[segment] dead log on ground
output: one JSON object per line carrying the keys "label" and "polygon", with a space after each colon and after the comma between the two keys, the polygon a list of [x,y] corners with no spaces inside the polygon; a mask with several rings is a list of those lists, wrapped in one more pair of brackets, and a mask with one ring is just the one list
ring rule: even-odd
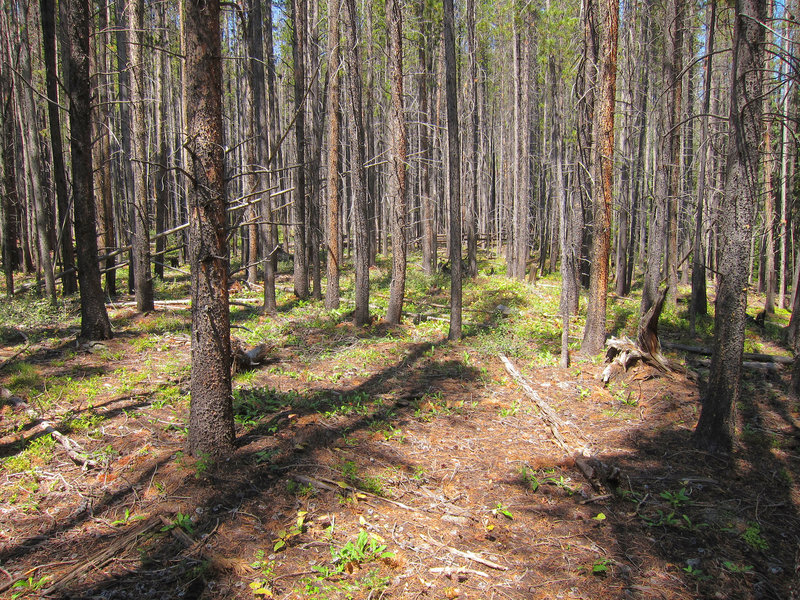
{"label": "dead log on ground", "polygon": [[[787,356],[773,355],[758,353],[743,353],[743,360],[746,361],[785,364],[793,364],[794,360],[793,357]],[[676,350],[699,355],[708,356],[713,355],[713,348],[700,346],[694,346],[677,343],[667,342],[662,342],[662,347],[672,350]]]}

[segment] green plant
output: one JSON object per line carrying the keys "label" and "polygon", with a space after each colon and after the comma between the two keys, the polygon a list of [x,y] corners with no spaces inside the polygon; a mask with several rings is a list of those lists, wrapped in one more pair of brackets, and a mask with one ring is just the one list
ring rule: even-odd
{"label": "green plant", "polygon": [[187,457],[182,451],[178,451],[175,455],[176,461],[180,467],[193,471],[193,475],[196,479],[200,479],[205,476],[214,464],[214,458],[208,453],[202,452],[194,460],[190,457]]}
{"label": "green plant", "polygon": [[494,516],[502,515],[511,520],[513,520],[513,515],[508,508],[502,502],[498,502],[492,512]]}
{"label": "green plant", "polygon": [[610,569],[610,565],[613,563],[608,559],[598,559],[591,565],[590,569],[591,575],[599,576],[603,577],[607,575]]}
{"label": "green plant", "polygon": [[502,408],[499,412],[499,416],[502,417],[513,416],[517,414],[520,404],[519,400],[514,400],[510,408]]}
{"label": "green plant", "polygon": [[144,516],[140,515],[133,515],[127,507],[124,511],[124,515],[122,519],[118,519],[111,522],[111,525],[114,526],[124,525],[131,522],[144,519]]}
{"label": "green plant", "polygon": [[267,449],[255,452],[254,455],[255,463],[260,464],[266,462],[271,462],[274,457],[278,455],[280,451],[275,448]]}
{"label": "green plant", "polygon": [[193,524],[189,515],[178,512],[172,522],[161,528],[160,532],[165,532],[175,528],[176,527],[183,529],[190,534],[194,532]]}
{"label": "green plant", "polygon": [[14,600],[19,597],[42,589],[49,580],[51,576],[45,575],[37,580],[33,576],[29,576],[26,580],[20,580],[13,584],[12,589],[23,590],[13,593],[10,599]]}
{"label": "green plant", "polygon": [[350,566],[370,562],[374,560],[393,558],[395,553],[387,551],[387,547],[382,540],[373,534],[368,533],[365,529],[361,529],[355,540],[349,540],[340,548],[331,547],[331,565],[317,565],[312,568],[324,578],[328,578],[342,573]]}
{"label": "green plant", "polygon": [[678,492],[664,491],[660,493],[660,497],[668,501],[673,508],[678,508],[686,504],[691,504],[691,499],[687,494],[685,488],[681,488]]}
{"label": "green plant", "polygon": [[765,538],[761,534],[761,529],[759,523],[750,521],[748,524],[746,529],[741,535],[741,537],[746,544],[754,550],[760,551],[764,551],[768,549],[769,545]]}
{"label": "green plant", "polygon": [[278,532],[277,537],[273,542],[273,552],[278,552],[286,546],[288,540],[292,538],[300,535],[304,532],[305,522],[307,511],[299,510],[294,523],[289,529],[285,529]]}
{"label": "green plant", "polygon": [[665,514],[661,509],[656,510],[657,515],[651,519],[641,514],[640,516],[646,525],[652,527],[668,526],[679,527],[681,522],[675,517],[675,512],[670,512]]}
{"label": "green plant", "polygon": [[730,561],[723,561],[723,565],[725,569],[732,573],[741,574],[748,574],[754,572],[754,567],[751,565],[738,565]]}

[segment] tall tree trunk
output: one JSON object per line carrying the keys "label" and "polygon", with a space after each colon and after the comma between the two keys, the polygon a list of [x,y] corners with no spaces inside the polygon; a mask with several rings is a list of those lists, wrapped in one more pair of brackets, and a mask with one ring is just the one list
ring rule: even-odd
{"label": "tall tree trunk", "polygon": [[408,143],[403,94],[403,84],[402,9],[401,0],[387,0],[387,16],[389,39],[389,60],[391,83],[390,140],[391,149],[390,156],[389,191],[392,203],[391,210],[392,256],[392,277],[390,287],[390,296],[386,319],[389,324],[398,324],[401,319],[406,280],[407,228],[406,186],[407,179],[406,170],[407,149]]}
{"label": "tall tree trunk", "polygon": [[[790,97],[794,87],[792,79],[786,78],[784,86],[781,113],[782,117],[781,156],[781,218],[779,224],[779,234],[780,256],[778,298],[778,306],[783,309],[787,308],[787,275],[790,249],[789,240],[789,230],[788,226],[790,185],[789,176],[791,160],[792,147],[789,143],[790,129],[792,122],[790,118]],[[784,39],[789,55],[793,49],[791,43]],[[782,71],[785,75],[788,70],[786,62],[782,61]],[[786,38],[788,31],[788,23],[783,37]]]}
{"label": "tall tree trunk", "polygon": [[70,138],[73,192],[79,287],[81,303],[81,338],[89,340],[109,339],[112,335],[111,327],[106,310],[99,272],[92,169],[91,130],[87,125],[92,119],[91,103],[92,93],[90,82],[89,67],[91,9],[89,0],[63,0],[66,9],[68,42],[62,49],[65,53],[64,59],[68,74]]}
{"label": "tall tree trunk", "polygon": [[132,140],[134,184],[132,241],[132,248],[135,298],[138,311],[147,312],[154,310],[154,299],[150,253],[149,216],[147,173],[147,146],[145,92],[144,31],[144,0],[129,0],[127,9],[129,34],[128,39],[130,49],[132,89],[131,99],[132,111]]}
{"label": "tall tree trunk", "polygon": [[22,80],[14,88],[17,93],[18,113],[23,139],[22,147],[30,186],[31,205],[33,208],[39,264],[43,273],[46,293],[52,303],[56,302],[56,291],[52,260],[50,252],[50,228],[48,216],[48,195],[45,189],[43,180],[44,174],[38,137],[40,128],[37,122],[37,113],[33,93],[32,71],[29,40],[27,38],[27,24],[28,8],[26,7],[20,16],[20,22],[16,23],[21,37],[18,56]]}
{"label": "tall tree trunk", "polygon": [[[278,143],[280,124],[278,112],[277,90],[275,72],[275,62],[272,31],[272,0],[266,0],[264,14],[264,24],[263,29],[265,38],[266,58],[265,64],[266,68],[267,88],[269,157],[266,163],[266,168],[276,171],[281,162],[281,150]],[[267,222],[265,229],[264,294],[264,313],[273,314],[277,312],[277,306],[275,290],[275,280],[277,268],[278,227],[274,200],[268,194],[262,207]],[[269,176],[270,188],[282,181],[280,175]]]}
{"label": "tall tree trunk", "polygon": [[[18,231],[17,205],[18,201],[14,152],[13,105],[13,89],[10,74],[4,71],[0,76],[0,124],[0,157],[3,167],[2,220],[3,244],[2,254],[6,287],[6,296],[11,297],[14,293],[14,271],[18,264],[18,256],[19,250],[17,245]],[[1,39],[3,46],[0,50],[0,56],[4,55],[5,42]],[[3,31],[4,37],[7,32]],[[8,29],[3,26],[3,30]]]}
{"label": "tall tree trunk", "polygon": [[339,307],[340,286],[339,281],[340,268],[339,261],[341,256],[340,239],[341,235],[340,228],[339,167],[340,105],[340,83],[341,79],[340,58],[339,8],[341,0],[328,0],[329,27],[328,36],[329,78],[327,103],[328,122],[327,187],[328,232],[327,241],[327,281],[325,301],[326,308],[334,309]]}
{"label": "tall tree trunk", "polygon": [[222,110],[221,48],[219,3],[202,0],[185,0],[183,4],[183,31],[185,59],[183,84],[187,134],[186,144],[190,160],[191,185],[190,196],[190,243],[192,314],[192,346],[191,399],[189,423],[189,450],[195,456],[210,455],[216,457],[228,456],[233,451],[234,425],[231,398],[231,359],[228,294],[228,258],[224,169]]}
{"label": "tall tree trunk", "polygon": [[473,278],[477,276],[477,259],[478,171],[479,127],[478,96],[478,53],[476,27],[475,0],[467,0],[466,9],[468,52],[468,93],[470,105],[470,137],[467,161],[469,165],[468,180],[468,190],[465,208],[465,216],[464,220],[467,240],[467,276]]}
{"label": "tall tree trunk", "polygon": [[[168,164],[170,158],[168,134],[168,120],[169,94],[171,81],[169,57],[163,52],[157,52],[156,57],[156,69],[155,96],[157,104],[157,115],[155,127],[155,141],[157,148],[157,166],[153,178],[156,195],[155,213],[155,230],[158,235],[167,229],[168,210],[170,193],[171,170]],[[155,242],[155,249],[154,272],[155,276],[163,280],[164,276],[164,263],[166,262],[167,236],[159,236]],[[166,46],[169,42],[166,18],[166,9],[164,4],[157,6],[159,28],[162,32],[160,36],[160,43]]]}
{"label": "tall tree trunk", "polygon": [[448,340],[460,340],[462,333],[462,277],[461,232],[460,158],[461,154],[460,150],[457,97],[456,89],[457,69],[455,50],[453,0],[444,0],[443,4],[445,81],[447,124],[448,201],[450,221],[449,250],[451,273],[450,317]]}
{"label": "tall tree trunk", "polygon": [[685,5],[684,0],[670,0],[669,14],[674,10],[674,19],[667,29],[674,28],[674,34],[670,36],[670,31],[664,31],[669,41],[666,48],[669,53],[671,43],[671,67],[670,78],[665,85],[671,85],[671,94],[666,94],[670,101],[671,116],[668,130],[663,133],[668,139],[669,152],[667,156],[668,186],[666,199],[668,220],[666,267],[667,283],[669,287],[667,301],[674,309],[677,305],[678,283],[678,217],[680,200],[679,196],[681,176],[680,162],[681,152],[681,122],[682,88],[681,63],[683,51],[683,31],[685,19],[684,13]]}
{"label": "tall tree trunk", "polygon": [[[648,241],[647,261],[645,272],[640,311],[643,316],[654,303],[660,282],[662,263],[666,267],[668,286],[672,280],[677,284],[677,262],[673,255],[677,242],[676,232],[677,224],[676,186],[679,180],[677,170],[679,147],[679,128],[676,123],[679,112],[681,86],[677,66],[680,58],[682,23],[681,0],[667,0],[663,24],[663,48],[661,79],[665,88],[660,104],[657,134],[659,140],[654,188],[655,215],[651,219]],[[668,298],[675,299],[676,289],[671,287]]]}
{"label": "tall tree trunk", "polygon": [[718,262],[719,278],[717,294],[714,333],[714,350],[707,389],[694,437],[696,444],[703,449],[728,451],[732,448],[735,422],[734,410],[739,399],[747,298],[749,248],[758,184],[759,145],[761,140],[763,47],[765,39],[766,0],[736,0],[730,88],[729,139],[724,195],[721,201],[720,254]]}
{"label": "tall tree trunk", "polygon": [[297,297],[303,299],[308,297],[309,291],[306,231],[306,192],[305,169],[305,109],[304,105],[305,81],[304,49],[306,33],[305,28],[306,0],[292,0],[292,48],[294,87],[294,104],[296,113],[295,128],[296,151],[298,167],[296,173],[296,192],[293,207],[294,267],[294,292]]}
{"label": "tall tree trunk", "polygon": [[65,168],[59,106],[57,59],[55,0],[40,0],[41,23],[43,38],[43,45],[48,103],[48,114],[53,164],[52,168],[58,214],[59,232],[62,266],[62,283],[64,295],[69,295],[77,292],[77,278],[74,271],[75,263],[72,228],[72,222]]}
{"label": "tall tree trunk", "polygon": [[[763,131],[763,147],[764,151],[763,166],[764,223],[764,234],[765,256],[763,266],[765,289],[765,304],[764,309],[767,314],[773,314],[775,309],[775,290],[776,286],[774,229],[775,217],[774,184],[773,186],[774,156],[772,149],[772,139],[771,132],[773,121],[771,118],[766,120]],[[772,82],[764,78],[763,98],[768,102]],[[774,0],[767,0],[767,18],[772,19],[774,8]],[[771,112],[768,107],[767,112]]]}
{"label": "tall tree trunk", "polygon": [[[263,232],[262,239],[267,240],[267,233],[270,227],[269,222],[260,226],[256,223],[259,211],[263,220],[271,221],[269,208],[270,194],[266,183],[268,179],[263,170],[271,168],[267,163],[269,156],[269,135],[265,85],[264,53],[263,48],[263,16],[261,0],[248,0],[247,13],[247,50],[249,59],[248,70],[248,77],[250,84],[251,98],[249,119],[252,131],[252,141],[249,147],[249,162],[252,173],[249,184],[249,193],[258,195],[247,199],[249,203],[258,200],[258,204],[251,204],[249,233],[250,239],[250,267],[248,271],[248,281],[255,282],[257,275],[257,260],[259,231]],[[265,248],[265,254],[271,253],[272,248]]]}
{"label": "tall tree trunk", "polygon": [[696,328],[696,315],[707,315],[707,287],[705,269],[705,255],[703,243],[704,217],[704,207],[706,192],[707,166],[711,157],[712,145],[709,138],[709,118],[713,73],[713,56],[715,39],[716,19],[716,0],[710,0],[707,7],[706,40],[706,53],[704,81],[704,93],[702,114],[700,125],[700,149],[699,154],[700,162],[698,172],[694,237],[693,242],[692,281],[692,291],[689,311],[690,321],[690,332],[694,335]]}
{"label": "tall tree trunk", "polygon": [[587,309],[587,318],[582,345],[582,350],[590,354],[598,353],[604,346],[606,331],[606,307],[610,246],[612,198],[613,190],[614,128],[619,12],[619,0],[599,0],[599,21],[604,24],[601,36],[599,63],[599,104],[596,111],[595,131],[597,132],[594,164],[596,168],[594,178],[596,183],[593,195],[593,225],[589,298]]}
{"label": "tall tree trunk", "polygon": [[351,148],[351,161],[354,213],[354,233],[355,299],[354,324],[359,327],[369,323],[369,262],[370,258],[367,196],[364,149],[365,145],[362,105],[361,65],[358,47],[358,32],[355,0],[345,0],[347,49],[346,58],[349,91],[348,101]]}
{"label": "tall tree trunk", "polygon": [[424,9],[427,3],[420,2],[416,3],[418,19],[424,31],[418,46],[419,71],[416,78],[419,100],[419,111],[421,123],[419,127],[420,145],[420,181],[422,240],[422,266],[424,274],[431,275],[436,271],[436,249],[435,210],[433,196],[433,186],[431,172],[431,165],[433,158],[429,118],[429,79],[432,68],[431,56],[434,52],[434,48],[428,48],[428,41],[432,35],[430,21],[426,19]]}

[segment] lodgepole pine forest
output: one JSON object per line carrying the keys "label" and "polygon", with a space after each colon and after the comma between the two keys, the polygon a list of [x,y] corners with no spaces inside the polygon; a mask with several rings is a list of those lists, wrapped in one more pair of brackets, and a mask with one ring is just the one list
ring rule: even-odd
{"label": "lodgepole pine forest", "polygon": [[3,0],[0,12],[0,296],[0,598],[279,598],[283,599],[792,598],[800,593],[800,208],[798,118],[800,111],[800,7],[795,0],[460,0]]}

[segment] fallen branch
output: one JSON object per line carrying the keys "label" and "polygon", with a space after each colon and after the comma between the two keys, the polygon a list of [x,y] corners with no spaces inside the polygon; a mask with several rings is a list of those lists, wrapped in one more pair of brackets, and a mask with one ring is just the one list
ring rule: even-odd
{"label": "fallen branch", "polygon": [[[767,373],[775,374],[780,372],[781,368],[781,363],[749,361],[743,361],[741,366],[745,369],[755,370]],[[711,359],[700,359],[695,362],[702,366],[709,367],[711,363]]]}
{"label": "fallen branch", "polygon": [[475,553],[470,551],[463,551],[453,548],[426,536],[422,535],[420,537],[425,541],[444,549],[457,556],[468,559],[494,569],[504,571],[508,570],[508,567],[501,565],[490,560],[486,559]]}
{"label": "fallen branch", "polygon": [[322,478],[315,478],[303,475],[293,475],[292,478],[299,482],[308,485],[312,485],[330,491],[346,490],[354,493],[363,494],[369,497],[389,503],[400,508],[414,512],[422,513],[427,512],[422,509],[415,508],[394,500],[365,491],[350,485],[343,481],[339,481]]}
{"label": "fallen branch", "polygon": [[42,591],[42,596],[48,596],[60,590],[70,582],[88,571],[99,569],[116,557],[123,548],[134,545],[137,539],[153,530],[162,523],[157,516],[151,518],[134,527],[129,531],[123,533],[113,541],[110,545],[94,554],[79,565],[57,580],[48,588]]}
{"label": "fallen branch", "polygon": [[7,388],[0,388],[0,396],[12,404],[15,409],[22,409],[31,420],[38,423],[38,428],[45,434],[50,434],[64,448],[67,455],[76,463],[84,468],[90,467],[97,468],[101,466],[98,462],[89,457],[88,453],[75,441],[60,432],[49,422],[42,417],[22,399],[14,395]]}
{"label": "fallen branch", "polygon": [[[497,355],[503,363],[506,369],[522,388],[525,393],[541,410],[543,419],[550,429],[557,445],[566,453],[571,456],[576,452],[569,447],[559,428],[566,425],[555,412],[529,384],[507,357],[502,354]],[[587,452],[587,449],[583,448],[578,451],[582,454]]]}
{"label": "fallen branch", "polygon": [[196,541],[189,536],[186,532],[162,515],[158,516],[163,526],[162,531],[166,530],[190,552],[197,551],[201,558],[217,571],[232,570],[238,575],[248,575],[253,573],[254,569],[244,560],[227,558],[202,548],[208,538]]}
{"label": "fallen branch", "polygon": [[[747,361],[771,363],[786,364],[793,364],[794,358],[790,356],[773,355],[757,353],[743,353],[743,360]],[[678,343],[662,342],[662,347],[668,349],[680,351],[707,356],[713,356],[713,349],[709,347],[693,346]]]}
{"label": "fallen branch", "polygon": [[474,575],[486,578],[490,577],[487,573],[465,567],[436,567],[428,569],[431,574],[441,574],[451,579],[453,575],[457,576],[462,574],[467,575]]}

